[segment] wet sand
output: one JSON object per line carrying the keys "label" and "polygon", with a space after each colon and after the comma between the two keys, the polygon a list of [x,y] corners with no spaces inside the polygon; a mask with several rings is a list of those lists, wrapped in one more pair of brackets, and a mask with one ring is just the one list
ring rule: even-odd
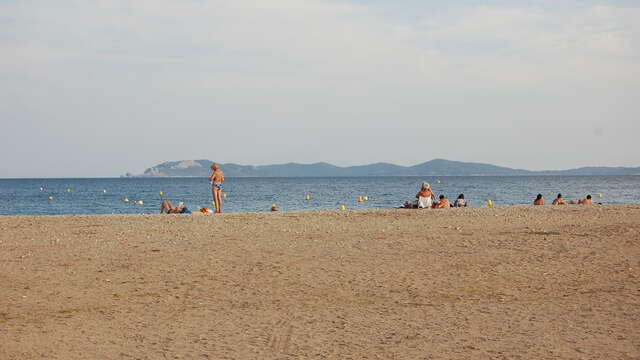
{"label": "wet sand", "polygon": [[640,205],[615,206],[513,207],[424,210],[337,211],[209,215],[140,215],[0,217],[0,359],[499,359],[640,359]]}

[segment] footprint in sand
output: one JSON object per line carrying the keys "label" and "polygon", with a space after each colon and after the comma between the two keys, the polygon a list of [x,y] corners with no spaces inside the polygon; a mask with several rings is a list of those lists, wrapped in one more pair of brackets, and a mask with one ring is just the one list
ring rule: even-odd
{"label": "footprint in sand", "polygon": [[291,338],[293,333],[293,327],[290,321],[286,320],[280,320],[272,327],[272,333],[269,339],[269,347],[272,351],[280,353],[287,353],[290,349]]}

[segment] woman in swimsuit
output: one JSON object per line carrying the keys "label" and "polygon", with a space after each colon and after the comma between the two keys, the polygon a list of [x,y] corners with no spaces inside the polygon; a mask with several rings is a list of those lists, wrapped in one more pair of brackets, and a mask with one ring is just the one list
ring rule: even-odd
{"label": "woman in swimsuit", "polygon": [[214,163],[211,165],[212,175],[208,178],[212,185],[212,194],[213,200],[216,205],[216,213],[222,213],[222,202],[221,198],[222,188],[222,184],[224,181],[224,174],[219,168],[218,164]]}

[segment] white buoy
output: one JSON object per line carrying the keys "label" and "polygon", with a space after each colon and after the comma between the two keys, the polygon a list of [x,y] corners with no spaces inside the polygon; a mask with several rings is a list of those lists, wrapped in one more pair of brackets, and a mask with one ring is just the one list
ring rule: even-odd
{"label": "white buoy", "polygon": [[129,199],[128,198],[124,198],[122,201],[125,203],[129,203]]}

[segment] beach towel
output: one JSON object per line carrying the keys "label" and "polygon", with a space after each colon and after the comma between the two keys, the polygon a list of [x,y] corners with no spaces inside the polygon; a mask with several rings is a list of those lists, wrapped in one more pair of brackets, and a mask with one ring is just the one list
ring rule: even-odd
{"label": "beach towel", "polygon": [[417,204],[418,208],[431,208],[433,201],[431,197],[419,197],[417,201]]}

